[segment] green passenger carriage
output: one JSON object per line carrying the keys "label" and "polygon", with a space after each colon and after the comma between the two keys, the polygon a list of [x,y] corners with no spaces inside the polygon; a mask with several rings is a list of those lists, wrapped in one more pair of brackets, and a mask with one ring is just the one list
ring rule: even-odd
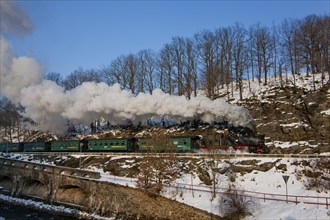
{"label": "green passenger carriage", "polygon": [[132,139],[128,139],[122,138],[124,139],[92,139],[87,141],[87,151],[133,151],[134,147],[134,143]]}
{"label": "green passenger carriage", "polygon": [[137,143],[139,151],[146,152],[146,151],[153,152],[167,152],[172,151],[179,152],[192,151],[195,145],[196,138],[190,137],[169,137],[171,138],[166,138],[159,140],[160,139],[146,138],[139,138],[137,139]]}
{"label": "green passenger carriage", "polygon": [[51,143],[50,151],[61,151],[70,152],[70,151],[74,152],[78,152],[83,150],[82,147],[81,142],[78,140],[70,140],[66,141],[61,141],[51,142]]}
{"label": "green passenger carriage", "polygon": [[0,143],[0,148],[1,152],[21,152],[23,149],[23,144],[21,143],[2,143],[1,145]]}
{"label": "green passenger carriage", "polygon": [[138,138],[137,140],[137,144],[139,151],[145,152],[149,152],[164,151],[166,146],[158,141],[153,140],[155,139],[149,138]]}
{"label": "green passenger carriage", "polygon": [[49,144],[45,142],[25,142],[24,145],[24,152],[44,152],[49,151]]}
{"label": "green passenger carriage", "polygon": [[193,138],[189,137],[172,137],[170,138],[172,149],[173,147],[173,151],[192,151],[194,147],[194,142],[195,142]]}

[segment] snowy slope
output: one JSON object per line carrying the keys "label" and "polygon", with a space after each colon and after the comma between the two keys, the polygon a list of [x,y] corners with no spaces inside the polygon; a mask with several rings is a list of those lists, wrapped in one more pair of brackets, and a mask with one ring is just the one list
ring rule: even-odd
{"label": "snowy slope", "polygon": [[[283,158],[238,158],[222,160],[218,161],[217,168],[221,169],[227,167],[229,162],[235,165],[245,167],[251,167],[249,162],[254,161],[255,167],[261,167],[266,164],[275,164],[272,168],[267,171],[254,170],[251,172],[238,172],[230,174],[226,173],[217,175],[216,197],[212,199],[212,191],[210,186],[203,183],[200,179],[195,171],[187,173],[182,172],[180,178],[175,181],[171,186],[167,187],[163,190],[162,195],[178,201],[213,213],[217,215],[223,215],[223,211],[221,208],[221,202],[222,193],[227,191],[229,185],[234,185],[236,189],[245,191],[244,195],[253,200],[255,204],[251,210],[251,216],[244,217],[246,220],[259,219],[320,219],[330,219],[330,210],[325,205],[307,204],[307,202],[325,203],[330,201],[329,189],[320,188],[307,190],[305,185],[309,180],[302,174],[308,171],[313,172],[321,172],[318,168],[317,159]],[[104,172],[103,168],[97,165],[88,167],[89,170],[93,170],[101,173],[101,177],[100,181],[106,181],[131,187],[136,187],[136,178],[119,176],[113,176],[108,172]],[[132,168],[127,164],[134,164],[137,157],[122,156],[108,158],[111,160],[126,160],[122,163],[121,168],[126,169]],[[289,203],[286,203],[286,188],[282,175],[288,175],[289,179],[287,183]],[[23,160],[31,160],[30,156],[21,157],[14,154],[10,157],[15,158],[19,157]],[[330,173],[329,169],[323,169],[325,178],[330,178]],[[204,162],[209,160],[196,157],[191,159],[199,160],[199,162]],[[322,160],[324,167],[329,161],[329,157]],[[34,162],[45,163],[45,160],[34,160]],[[301,196],[318,197],[320,198],[306,198]],[[285,201],[269,200],[271,199],[277,199]],[[231,180],[234,175],[234,181]],[[188,163],[192,162],[188,159]],[[75,158],[80,157],[76,155]],[[299,202],[297,205],[295,201]]]}
{"label": "snowy slope", "polygon": [[[249,80],[243,80],[242,84],[243,90],[242,95],[244,100],[252,97],[257,98],[261,101],[266,102],[263,98],[266,95],[271,95],[273,89],[281,87],[281,83],[285,87],[295,87],[304,89],[306,91],[314,91],[313,80],[312,76],[307,77],[304,73],[299,74],[301,75],[296,75],[295,78],[290,74],[283,76],[284,78],[281,82],[278,76],[275,78],[274,76],[270,76],[267,81],[267,85],[264,85],[264,79],[261,79],[262,83],[259,83],[257,79],[252,80],[248,81]],[[232,103],[239,103],[240,101],[239,90],[237,89],[232,90],[228,88],[229,96],[229,101]],[[320,89],[323,85],[322,84],[322,74],[320,73],[314,75],[314,81],[316,82],[315,87],[316,90]],[[228,96],[224,96],[227,92],[227,87],[219,90],[219,94],[228,101]],[[330,79],[328,74],[324,72],[324,79],[323,81],[325,85]],[[234,89],[236,85],[234,82],[233,87],[234,85]]]}
{"label": "snowy slope", "polygon": [[[255,219],[299,219],[303,220],[308,219],[330,219],[330,212],[325,205],[316,205],[303,203],[309,201],[326,203],[326,197],[330,201],[329,191],[318,192],[314,190],[306,190],[304,184],[305,178],[297,180],[297,169],[305,169],[301,167],[292,166],[292,163],[302,161],[302,159],[280,159],[279,164],[286,164],[289,169],[285,172],[273,168],[266,172],[262,172],[256,171],[242,175],[238,174],[236,178],[235,184],[238,189],[261,193],[277,194],[282,195],[273,197],[266,195],[266,198],[275,198],[285,200],[285,196],[286,192],[285,185],[282,175],[289,175],[288,187],[289,201],[295,201],[295,196],[312,196],[323,197],[319,199],[298,198],[299,204],[291,202],[287,204],[286,201],[277,201],[258,199],[253,199],[257,205],[252,210],[252,215],[245,218],[246,220]],[[217,197],[212,200],[212,195],[210,187],[203,184],[196,175],[184,174],[172,187],[168,187],[163,193],[164,196],[213,213],[217,215],[222,215],[220,200],[222,193],[229,187],[227,186],[232,182],[228,181],[228,176],[224,175],[219,175],[219,183],[217,186]],[[101,180],[113,182],[119,184],[135,187],[135,178],[116,177],[103,173]],[[258,158],[259,163],[272,162],[278,160],[278,158]],[[246,195],[262,197],[262,195],[247,192]],[[230,162],[241,162],[248,159],[234,159]]]}

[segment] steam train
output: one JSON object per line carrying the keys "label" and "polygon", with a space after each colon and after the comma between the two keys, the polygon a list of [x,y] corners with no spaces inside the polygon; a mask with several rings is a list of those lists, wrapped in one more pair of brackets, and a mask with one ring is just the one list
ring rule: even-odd
{"label": "steam train", "polygon": [[134,138],[100,139],[67,140],[60,141],[38,142],[5,143],[0,143],[0,152],[4,153],[15,152],[192,152],[201,149],[208,151],[216,149],[221,150],[227,150],[230,148],[237,150],[245,151],[251,153],[268,153],[266,146],[260,138],[250,137],[233,138],[233,137],[227,139],[225,145],[219,144],[212,144],[212,146],[200,137],[180,136],[174,136],[176,137],[157,138],[159,139],[147,138]]}

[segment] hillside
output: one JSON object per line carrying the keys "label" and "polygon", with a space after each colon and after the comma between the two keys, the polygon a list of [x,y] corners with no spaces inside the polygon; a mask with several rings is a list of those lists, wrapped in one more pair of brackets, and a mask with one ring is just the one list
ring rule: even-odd
{"label": "hillside", "polygon": [[[268,78],[268,85],[259,84],[257,80],[248,82],[247,80],[243,81],[243,100],[239,100],[238,89],[229,89],[225,88],[219,91],[219,97],[223,97],[226,101],[235,104],[241,105],[248,109],[255,120],[258,133],[265,136],[265,140],[272,153],[319,153],[330,152],[329,146],[330,140],[330,91],[329,76],[325,75],[322,86],[321,74],[315,74],[315,91],[313,85],[313,78],[302,75],[296,78],[295,83],[293,83],[293,77],[288,75],[286,81],[281,84],[278,78]],[[196,135],[204,136],[212,133],[217,133],[230,132],[234,134],[242,133],[241,129],[229,128],[224,124],[213,128],[204,125],[195,129],[188,128],[184,125],[180,127],[162,128],[156,128],[152,129],[148,128],[135,128],[113,127],[109,130],[104,121],[98,133],[91,135],[90,127],[81,125],[76,127],[67,137],[62,137],[51,134],[46,134],[37,130],[26,132],[20,132],[20,138],[14,133],[11,138],[14,142],[18,140],[30,141],[47,140],[68,139],[72,138],[77,139],[87,138],[130,137],[134,136],[138,137],[147,136],[160,137],[164,135]],[[4,130],[1,130],[1,137],[2,141],[10,139],[4,135]]]}
{"label": "hillside", "polygon": [[[321,153],[330,151],[329,142],[330,144],[330,86],[328,76],[325,76],[324,85],[322,85],[321,78],[321,74],[315,75],[316,89],[314,92],[312,77],[308,77],[301,75],[297,78],[294,87],[292,75],[288,75],[288,82],[281,87],[279,79],[270,78],[267,86],[259,85],[258,82],[251,82],[251,92],[248,91],[248,83],[244,81],[244,100],[239,100],[238,90],[229,95],[231,103],[237,103],[244,106],[249,109],[256,122],[258,133],[265,135],[266,144],[271,148],[273,153]],[[220,92],[225,93],[225,91]]]}

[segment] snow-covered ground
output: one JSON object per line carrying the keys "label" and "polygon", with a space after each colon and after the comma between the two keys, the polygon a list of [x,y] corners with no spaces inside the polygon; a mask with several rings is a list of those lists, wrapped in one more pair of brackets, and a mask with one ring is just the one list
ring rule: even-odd
{"label": "snow-covered ground", "polygon": [[[314,202],[326,203],[326,198],[329,204],[330,200],[329,192],[319,192],[312,190],[306,190],[303,179],[298,180],[296,174],[298,168],[289,164],[303,160],[290,158],[288,159],[281,159],[280,164],[287,164],[287,172],[278,171],[274,166],[271,170],[264,172],[256,171],[242,175],[237,175],[235,183],[236,188],[248,191],[244,195],[250,195],[256,204],[251,216],[246,217],[246,220],[255,219],[284,219],[288,220],[295,219],[330,219],[330,204],[328,208],[324,205],[316,205],[304,203],[309,201]],[[219,184],[217,186],[217,196],[212,201],[212,191],[210,187],[203,184],[198,177],[188,174],[182,176],[175,184],[165,189],[163,195],[167,197],[207,211],[222,216],[220,204],[221,193],[228,189],[228,183],[230,183],[226,175],[218,175]],[[298,197],[299,204],[292,202],[267,200],[261,199],[254,199],[253,196],[258,197],[264,197],[262,193],[271,194],[280,194],[277,196],[265,195],[265,198],[270,198],[286,200],[286,189],[285,184],[282,175],[288,175],[289,179],[287,184],[289,201],[295,201],[295,196],[309,196],[324,197],[317,199],[304,198]],[[102,174],[101,181],[107,181],[132,187],[135,187],[135,179],[132,178],[118,177],[103,173],[101,169]],[[267,162],[274,162],[279,158],[256,158],[260,164]],[[234,163],[252,159],[232,159],[231,162]],[[220,162],[218,166],[223,166]]]}
{"label": "snow-covered ground", "polygon": [[[299,219],[330,219],[330,203],[327,209],[325,205],[306,204],[308,202],[325,203],[330,201],[329,191],[323,190],[319,191],[313,190],[306,190],[304,183],[307,177],[297,175],[298,172],[308,168],[298,164],[304,160],[310,160],[311,165],[315,159],[279,158],[237,158],[233,159],[227,159],[231,163],[243,166],[250,166],[241,164],[248,160],[257,160],[256,166],[260,166],[266,163],[276,163],[276,166],[265,172],[255,170],[244,174],[234,173],[235,178],[234,182],[230,181],[230,175],[226,174],[216,176],[218,183],[216,187],[216,197],[212,199],[212,191],[211,187],[204,184],[197,175],[182,173],[181,177],[174,183],[163,190],[162,195],[178,201],[213,213],[217,215],[222,215],[221,206],[221,197],[228,188],[229,184],[234,185],[236,189],[245,191],[246,198],[254,200],[255,204],[252,210],[252,215],[245,218],[246,220],[259,219],[284,219],[288,220]],[[106,172],[101,168],[93,167],[88,168],[101,173],[100,181],[105,181],[131,187],[136,187],[136,179],[132,178],[113,176]],[[286,203],[286,188],[282,175],[288,175],[289,179],[287,183],[289,201],[298,201],[299,203],[292,202]],[[111,160],[125,158],[130,163],[135,159],[128,156],[121,156],[120,158],[112,157]],[[217,163],[217,168],[222,168],[228,164],[221,161]],[[286,166],[286,171],[275,168],[279,165]],[[314,196],[323,198],[304,198],[299,196]],[[285,201],[276,201],[267,199],[280,199]],[[329,170],[326,170],[328,176],[330,176]],[[20,159],[27,160],[27,156]],[[38,160],[33,162],[43,162]],[[15,158],[16,154],[11,157]],[[268,195],[270,194],[278,194],[276,195]],[[40,204],[35,205],[40,207]]]}
{"label": "snow-covered ground", "polygon": [[[273,88],[281,87],[281,82],[282,85],[287,87],[289,86],[293,87],[302,88],[306,91],[314,91],[313,78],[311,75],[308,78],[304,72],[299,75],[295,75],[295,77],[291,74],[283,76],[282,83],[277,75],[276,79],[273,75],[267,78],[267,85],[264,85],[264,78],[262,78],[262,83],[259,83],[257,79],[254,79],[254,81],[243,80],[242,84],[243,90],[242,94],[244,100],[245,99],[253,97],[259,99],[260,101],[267,102],[264,98],[273,94]],[[231,103],[236,103],[240,101],[239,89],[230,90],[225,87],[224,89],[219,89],[219,94],[227,94],[225,93],[230,92],[229,98]],[[316,90],[320,89],[323,85],[322,84],[322,73],[317,73],[319,74],[314,74],[315,88]],[[328,74],[324,72],[323,76],[324,78],[323,82],[326,83],[330,80]],[[224,96],[225,99],[228,99],[228,96]],[[236,87],[235,82],[232,86]],[[327,114],[329,110],[324,113]]]}

